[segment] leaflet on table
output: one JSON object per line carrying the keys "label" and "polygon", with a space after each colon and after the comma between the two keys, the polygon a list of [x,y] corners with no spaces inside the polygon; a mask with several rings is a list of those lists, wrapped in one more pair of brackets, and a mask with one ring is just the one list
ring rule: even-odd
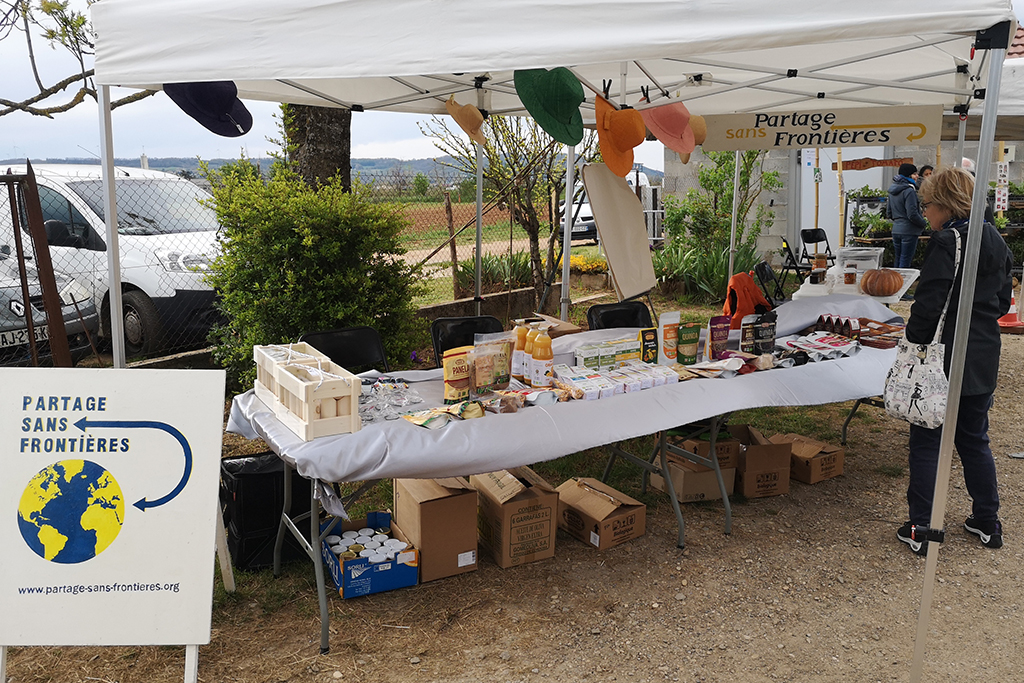
{"label": "leaflet on table", "polygon": [[825,359],[834,359],[842,357],[855,355],[861,348],[859,342],[849,338],[821,331],[817,331],[802,337],[788,337],[777,341],[777,345],[787,349],[794,349],[805,351],[813,362]]}

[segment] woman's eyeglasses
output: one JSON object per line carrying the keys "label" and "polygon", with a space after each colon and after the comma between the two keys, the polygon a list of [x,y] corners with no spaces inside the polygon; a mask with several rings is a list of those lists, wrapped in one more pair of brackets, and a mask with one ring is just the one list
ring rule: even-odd
{"label": "woman's eyeglasses", "polygon": [[930,207],[931,202],[922,202],[920,205],[921,211],[927,209],[929,205]]}

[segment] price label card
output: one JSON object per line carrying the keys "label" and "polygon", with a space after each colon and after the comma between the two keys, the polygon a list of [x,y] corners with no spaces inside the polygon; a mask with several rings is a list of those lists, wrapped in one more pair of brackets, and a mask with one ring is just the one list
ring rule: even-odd
{"label": "price label card", "polygon": [[998,187],[1008,187],[1009,166],[1009,162],[997,162],[996,177],[996,183]]}
{"label": "price label card", "polygon": [[995,190],[995,194],[994,211],[1004,211],[1008,210],[1008,200],[1009,194],[1007,186],[997,186]]}

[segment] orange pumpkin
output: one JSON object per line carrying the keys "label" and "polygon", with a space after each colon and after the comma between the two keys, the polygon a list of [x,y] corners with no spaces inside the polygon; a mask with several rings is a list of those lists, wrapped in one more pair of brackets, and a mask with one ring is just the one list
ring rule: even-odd
{"label": "orange pumpkin", "polygon": [[881,269],[875,269],[867,271],[861,276],[860,287],[865,294],[873,296],[890,296],[898,292],[903,285],[904,281],[903,277],[900,273],[892,269],[885,268]]}

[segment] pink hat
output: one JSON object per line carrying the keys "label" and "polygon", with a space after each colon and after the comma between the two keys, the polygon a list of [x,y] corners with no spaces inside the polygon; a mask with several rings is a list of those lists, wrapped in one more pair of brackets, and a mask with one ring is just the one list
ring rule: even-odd
{"label": "pink hat", "polygon": [[651,133],[667,147],[681,154],[687,154],[693,152],[695,148],[695,137],[694,132],[690,126],[690,114],[683,102],[675,102],[661,106],[640,110],[644,123]]}

